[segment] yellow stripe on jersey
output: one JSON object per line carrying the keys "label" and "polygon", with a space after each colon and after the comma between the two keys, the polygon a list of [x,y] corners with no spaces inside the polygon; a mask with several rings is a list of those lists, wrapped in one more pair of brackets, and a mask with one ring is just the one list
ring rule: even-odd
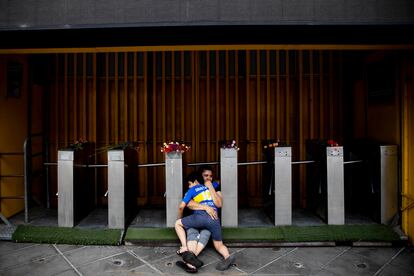
{"label": "yellow stripe on jersey", "polygon": [[212,198],[211,194],[209,190],[206,190],[200,193],[192,199],[196,202],[199,203],[206,200],[212,200]]}

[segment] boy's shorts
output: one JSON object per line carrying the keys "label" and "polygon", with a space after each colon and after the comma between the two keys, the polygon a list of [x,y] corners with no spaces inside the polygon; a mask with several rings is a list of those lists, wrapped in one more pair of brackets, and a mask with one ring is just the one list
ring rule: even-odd
{"label": "boy's shorts", "polygon": [[209,239],[211,235],[210,231],[209,231],[206,229],[198,230],[194,228],[190,228],[188,229],[187,230],[187,241],[196,241],[199,243],[203,244],[204,246],[207,245]]}
{"label": "boy's shorts", "polygon": [[206,229],[210,231],[212,236],[213,241],[222,241],[221,227],[220,222],[219,220],[213,220],[207,212],[201,212],[199,213],[195,213],[189,216],[182,218],[181,221],[184,226],[186,230],[190,228],[201,229]]}

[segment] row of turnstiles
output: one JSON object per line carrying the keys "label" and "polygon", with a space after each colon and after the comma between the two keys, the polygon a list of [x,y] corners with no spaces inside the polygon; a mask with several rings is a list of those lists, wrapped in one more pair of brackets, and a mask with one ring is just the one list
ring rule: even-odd
{"label": "row of turnstiles", "polygon": [[[364,210],[372,210],[372,217],[377,223],[388,224],[398,212],[398,148],[394,145],[364,144],[352,147],[352,151],[345,150],[340,146],[329,146],[319,141],[308,141],[307,150],[310,159],[303,163],[314,163],[307,172],[308,183],[307,196],[310,208],[324,218],[327,224],[338,225],[345,224],[345,202],[351,192],[351,200],[347,205],[353,205],[352,201]],[[78,158],[75,151],[62,150],[58,152],[58,225],[62,227],[72,227],[94,207],[93,195],[94,187],[87,182],[90,181],[85,158]],[[136,177],[137,169],[137,154],[128,150],[108,150],[108,165],[100,165],[108,168],[108,228],[122,229],[126,227],[127,217],[137,209],[136,199],[137,191]],[[292,162],[292,147],[275,147],[270,149],[271,157],[263,168],[268,171],[264,174],[271,177],[268,197],[271,196],[273,217],[275,226],[292,224],[292,165],[302,162]],[[232,148],[220,148],[220,175],[223,204],[221,212],[221,219],[223,227],[238,227],[238,221],[238,151]],[[183,164],[182,153],[173,152],[165,154],[166,212],[166,227],[173,227],[178,214],[178,206],[183,196]],[[344,155],[351,160],[344,162]]]}

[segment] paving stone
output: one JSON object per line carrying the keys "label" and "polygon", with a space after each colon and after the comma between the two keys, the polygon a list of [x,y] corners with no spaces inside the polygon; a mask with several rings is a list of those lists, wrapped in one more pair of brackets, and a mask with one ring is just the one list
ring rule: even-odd
{"label": "paving stone", "polygon": [[330,271],[328,271],[323,269],[318,271],[312,272],[312,274],[310,275],[315,276],[341,276],[338,274],[336,274]]}
{"label": "paving stone", "polygon": [[8,254],[0,256],[0,269],[2,269],[15,266],[33,261],[37,260],[37,259],[49,257],[59,253],[54,249],[52,245],[37,245],[35,246],[30,246],[21,250],[16,250]]}
{"label": "paving stone", "polygon": [[54,257],[44,258],[38,259],[29,263],[20,265],[18,266],[14,266],[10,269],[0,272],[3,275],[18,275],[55,275],[61,272],[71,269],[70,265],[66,262],[63,257],[59,255]]}
{"label": "paving stone", "polygon": [[147,265],[143,265],[145,266],[141,266],[130,271],[131,274],[126,274],[129,275],[162,275]]}
{"label": "paving stone", "polygon": [[181,273],[185,272],[184,271],[175,265],[175,262],[183,259],[179,256],[177,255],[173,255],[171,256],[163,259],[151,264],[152,266],[163,273],[172,274]]}
{"label": "paving stone", "polygon": [[151,263],[157,262],[159,260],[168,256],[175,255],[179,256],[175,253],[178,248],[174,247],[135,247],[135,248],[131,250],[142,259]]}
{"label": "paving stone", "polygon": [[79,274],[74,271],[76,270],[70,269],[68,270],[66,270],[62,272],[56,274],[53,276],[79,276]]}
{"label": "paving stone", "polygon": [[342,275],[374,275],[376,271],[380,269],[383,264],[384,263],[380,263],[376,260],[370,259],[357,254],[354,254],[350,252],[346,252],[326,266],[325,269],[331,272],[336,273]]}
{"label": "paving stone", "polygon": [[374,251],[372,248],[362,247],[354,247],[350,249],[351,254],[352,253],[357,254],[373,260],[377,260],[380,263],[384,263],[388,262],[391,258],[401,250],[401,247],[382,247],[376,248]]}
{"label": "paving stone", "polygon": [[[403,266],[390,264],[384,267],[384,268],[380,273],[379,275],[382,276],[396,276],[394,275],[403,276],[410,276],[414,275],[414,269],[407,263],[406,262]],[[410,262],[413,263],[413,262],[414,261]]]}
{"label": "paving stone", "polygon": [[89,275],[95,274],[96,275],[101,275],[111,273],[118,273],[127,272],[132,269],[139,266],[143,265],[144,263],[128,253],[123,253],[123,254],[108,258],[80,267],[79,270],[82,274]]}
{"label": "paving stone", "polygon": [[[414,248],[412,247],[407,247],[390,263],[394,266],[398,266],[405,267],[411,270],[412,271],[414,271]],[[414,273],[412,274],[413,276],[414,274]]]}
{"label": "paving stone", "polygon": [[236,259],[235,262],[238,268],[245,272],[249,272],[249,273],[253,272],[286,253],[293,249],[291,248],[280,248],[277,247],[273,248],[247,248],[235,254]]}
{"label": "paving stone", "polygon": [[118,253],[124,252],[122,247],[108,246],[89,246],[76,250],[64,254],[72,264],[76,267],[89,263],[93,261],[114,255]]}
{"label": "paving stone", "polygon": [[21,250],[25,248],[36,246],[37,246],[37,244],[27,243],[17,243],[9,241],[4,241],[0,242],[0,255],[3,255],[12,253],[14,251]]}
{"label": "paving stone", "polygon": [[349,248],[346,247],[303,247],[299,248],[286,256],[284,258],[290,261],[297,263],[301,263],[315,270],[320,268],[337,257],[337,256]]}
{"label": "paving stone", "polygon": [[254,273],[254,275],[268,274],[277,275],[289,274],[302,275],[310,275],[312,271],[312,269],[304,265],[300,265],[294,262],[287,260],[282,257],[278,260],[268,265]]}
{"label": "paving stone", "polygon": [[60,244],[56,244],[58,245],[54,245],[63,253],[67,253],[71,251],[78,250],[85,247],[86,246],[80,245],[72,245]]}

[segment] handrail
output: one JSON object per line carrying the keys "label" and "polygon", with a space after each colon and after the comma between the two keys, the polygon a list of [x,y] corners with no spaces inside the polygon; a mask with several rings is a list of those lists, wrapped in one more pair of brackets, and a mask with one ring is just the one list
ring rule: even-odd
{"label": "handrail", "polygon": [[29,219],[28,206],[28,195],[29,175],[30,170],[29,165],[29,155],[28,148],[31,139],[30,136],[25,139],[23,147],[24,155],[24,203],[25,219],[25,223],[28,223]]}
{"label": "handrail", "polygon": [[[22,152],[2,152],[1,151],[0,156],[4,156],[23,155],[24,157],[24,151]],[[0,173],[0,178],[7,178],[20,177],[24,177],[24,174],[13,174],[1,175]],[[0,201],[3,199],[9,199],[7,200],[14,199],[24,199],[24,196],[0,196]],[[7,225],[12,226],[12,224],[0,211],[0,219]]]}

